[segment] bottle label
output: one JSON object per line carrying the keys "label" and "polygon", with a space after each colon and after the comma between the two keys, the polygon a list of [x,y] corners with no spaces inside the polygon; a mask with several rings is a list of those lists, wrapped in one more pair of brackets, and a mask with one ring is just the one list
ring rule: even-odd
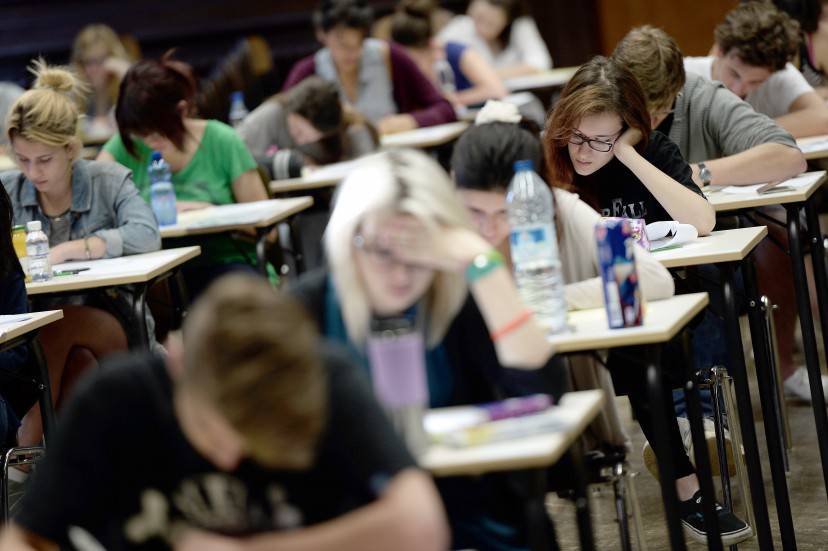
{"label": "bottle label", "polygon": [[527,224],[513,229],[510,235],[511,255],[514,265],[529,263],[554,263],[557,249],[554,239],[554,234],[551,224]]}

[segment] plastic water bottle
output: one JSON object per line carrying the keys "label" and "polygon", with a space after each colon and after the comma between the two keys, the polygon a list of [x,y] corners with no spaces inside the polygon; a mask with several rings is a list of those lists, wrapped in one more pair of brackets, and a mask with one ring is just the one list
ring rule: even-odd
{"label": "plastic water bottle", "polygon": [[150,184],[150,195],[151,207],[160,226],[174,225],[177,220],[176,197],[172,182],[171,170],[168,163],[166,162],[158,151],[153,151],[148,169]]}
{"label": "plastic water bottle", "polygon": [[[433,66],[439,84],[440,90],[445,94],[453,96],[457,92],[455,76],[452,68],[448,61],[444,59],[439,59],[434,62]],[[455,105],[455,110],[458,118],[462,118],[468,110],[467,107]]]}
{"label": "plastic water bottle", "polygon": [[40,221],[31,221],[26,224],[27,233],[26,238],[26,253],[29,260],[28,268],[30,277],[33,282],[47,281],[52,277],[51,267],[49,259],[49,243],[48,238],[42,230],[42,225]]}
{"label": "plastic water bottle", "polygon": [[240,91],[236,91],[231,94],[231,102],[229,114],[229,120],[232,127],[238,128],[247,116],[249,112],[244,102],[244,94]]}
{"label": "plastic water bottle", "polygon": [[525,303],[533,309],[540,322],[553,334],[567,331],[567,310],[554,221],[552,191],[534,170],[532,161],[525,160],[514,163],[515,174],[508,189],[507,198],[508,217],[511,231],[510,236],[511,254],[515,278],[521,296]]}

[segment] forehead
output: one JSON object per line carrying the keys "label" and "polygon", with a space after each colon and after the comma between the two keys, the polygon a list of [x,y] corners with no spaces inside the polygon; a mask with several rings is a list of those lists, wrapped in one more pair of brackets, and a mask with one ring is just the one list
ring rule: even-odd
{"label": "forehead", "polygon": [[31,157],[37,157],[49,155],[52,155],[61,150],[62,148],[57,146],[53,146],[34,141],[19,136],[14,138],[12,145],[16,154]]}
{"label": "forehead", "polygon": [[765,80],[771,75],[772,71],[768,68],[749,64],[743,61],[736,51],[731,51],[723,57],[724,62],[732,69],[745,76],[755,80]]}
{"label": "forehead", "polygon": [[603,136],[613,136],[619,132],[622,126],[620,117],[615,113],[608,113],[606,112],[597,114],[585,116],[577,124],[576,129],[583,134],[590,137]]}
{"label": "forehead", "polygon": [[459,192],[461,199],[467,207],[482,211],[489,213],[493,213],[505,210],[506,206],[506,197],[504,192],[494,191],[488,191],[461,189]]}
{"label": "forehead", "polygon": [[336,42],[343,45],[354,46],[362,45],[361,44],[364,38],[364,34],[362,30],[341,25],[338,25],[332,29],[327,33],[328,37],[333,39]]}

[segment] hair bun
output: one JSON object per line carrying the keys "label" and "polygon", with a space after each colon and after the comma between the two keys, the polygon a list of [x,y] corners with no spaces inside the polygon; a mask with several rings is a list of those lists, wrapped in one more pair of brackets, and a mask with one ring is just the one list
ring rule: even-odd
{"label": "hair bun", "polygon": [[430,19],[431,15],[435,8],[435,4],[433,0],[409,0],[402,2],[400,7],[403,13],[412,17],[426,19]]}
{"label": "hair bun", "polygon": [[36,78],[32,89],[39,89],[52,90],[56,92],[70,96],[83,96],[86,92],[86,86],[68,67],[56,66],[48,66],[42,58],[35,61],[30,69]]}

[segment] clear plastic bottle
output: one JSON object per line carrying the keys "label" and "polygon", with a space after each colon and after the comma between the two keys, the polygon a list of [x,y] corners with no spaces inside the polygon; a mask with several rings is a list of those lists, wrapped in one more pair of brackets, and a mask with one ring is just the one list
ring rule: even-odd
{"label": "clear plastic bottle", "polygon": [[231,102],[229,114],[229,122],[234,128],[238,128],[247,116],[249,112],[244,102],[244,94],[240,91],[236,91],[231,94]]}
{"label": "clear plastic bottle", "polygon": [[148,169],[150,185],[150,197],[151,207],[160,226],[174,225],[177,221],[176,197],[172,181],[171,170],[168,163],[164,160],[160,152],[153,151]]}
{"label": "clear plastic bottle", "polygon": [[[434,63],[433,67],[439,84],[440,90],[447,95],[452,96],[457,92],[455,76],[452,67],[446,59],[437,59]],[[466,106],[454,105],[458,118],[462,118],[466,114],[467,110]]]}
{"label": "clear plastic bottle", "polygon": [[49,257],[49,243],[48,238],[42,230],[42,225],[39,220],[31,221],[26,224],[27,233],[26,238],[26,251],[29,262],[28,268],[30,277],[33,282],[47,281],[52,277],[51,267]]}
{"label": "clear plastic bottle", "polygon": [[525,303],[533,309],[538,319],[553,334],[567,331],[567,310],[554,219],[552,191],[534,170],[532,161],[525,160],[514,163],[515,174],[510,184],[507,195],[507,208],[511,232],[510,236],[511,254],[516,284]]}

